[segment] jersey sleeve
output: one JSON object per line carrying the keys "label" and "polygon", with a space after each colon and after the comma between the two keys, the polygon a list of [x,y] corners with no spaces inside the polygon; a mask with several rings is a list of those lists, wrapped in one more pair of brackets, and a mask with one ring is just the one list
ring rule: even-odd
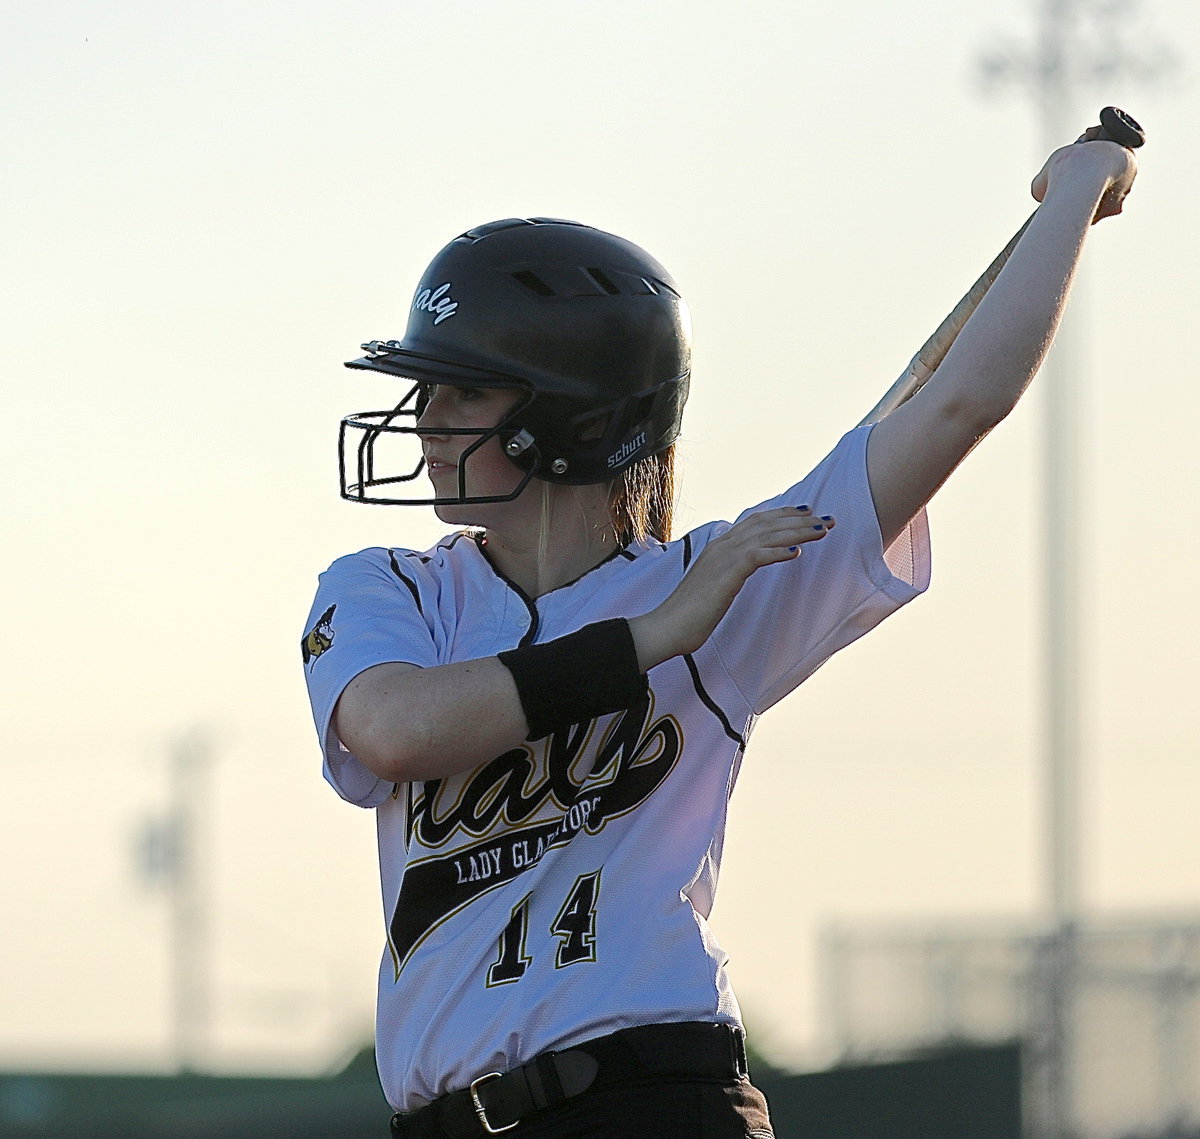
{"label": "jersey sleeve", "polygon": [[344,800],[363,807],[374,807],[389,796],[393,785],[374,776],[338,739],[332,727],[333,712],[340,695],[355,676],[374,665],[397,662],[429,667],[439,663],[435,631],[424,615],[420,589],[410,572],[405,572],[389,550],[371,550],[339,559],[321,577],[302,640],[302,657],[313,719],[324,754],[324,776]]}
{"label": "jersey sleeve", "polygon": [[885,553],[867,477],[866,448],[871,427],[867,426],[850,431],[810,474],[783,494],[742,514],[783,506],[810,505],[816,514],[834,515],[837,524],[824,539],[802,545],[799,556],[792,561],[759,569],[747,582],[705,647],[716,654],[723,668],[755,714],[759,714],[790,692],[840,649],[848,645],[928,587],[930,564],[927,521],[923,509]]}

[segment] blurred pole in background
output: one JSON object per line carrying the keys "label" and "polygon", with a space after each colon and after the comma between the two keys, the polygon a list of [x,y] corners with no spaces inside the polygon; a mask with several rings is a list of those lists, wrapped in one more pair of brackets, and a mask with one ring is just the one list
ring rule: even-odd
{"label": "blurred pole in background", "polygon": [[[1081,656],[1080,596],[1083,585],[1079,549],[1082,371],[1078,366],[1076,332],[1082,325],[1065,317],[1042,382],[1045,399],[1042,452],[1044,478],[1043,733],[1044,800],[1047,889],[1052,927],[1045,956],[1044,991],[1038,994],[1045,1014],[1039,1090],[1044,1112],[1041,1122],[1049,1139],[1067,1139],[1075,1134],[1074,1053],[1076,1029],[1076,934],[1081,912],[1080,876]],[[1045,0],[1040,38],[1042,56],[1036,93],[1042,127],[1042,151],[1045,155],[1074,139],[1093,118],[1071,125],[1075,114],[1069,91],[1070,10],[1076,0]]]}
{"label": "blurred pole in background", "polygon": [[170,893],[171,897],[170,954],[173,1052],[177,1069],[181,1074],[200,1071],[208,1043],[210,1000],[207,869],[204,862],[205,828],[208,818],[211,746],[201,732],[192,731],[176,740],[169,755],[169,786],[171,854]]}
{"label": "blurred pole in background", "polygon": [[[1080,556],[1081,388],[1087,389],[1077,352],[1080,308],[1077,302],[1060,329],[1038,384],[1046,394],[1042,447],[1044,495],[1042,760],[1043,764],[1045,901],[1050,922],[1030,996],[1042,1026],[1030,1043],[1029,1124],[1032,1139],[1070,1139],[1076,1134],[1073,1084],[1081,883],[1080,769],[1083,752],[1081,728],[1081,610],[1082,560]],[[1076,138],[1095,118],[1098,108],[1081,106],[1082,88],[1098,91],[1097,98],[1116,97],[1102,91],[1127,73],[1144,80],[1170,64],[1164,53],[1128,52],[1134,4],[1084,0],[1040,0],[1037,43],[1031,51],[1000,39],[981,58],[984,80],[996,85],[1020,82],[1031,94],[1039,116],[1042,140],[1040,159]]]}

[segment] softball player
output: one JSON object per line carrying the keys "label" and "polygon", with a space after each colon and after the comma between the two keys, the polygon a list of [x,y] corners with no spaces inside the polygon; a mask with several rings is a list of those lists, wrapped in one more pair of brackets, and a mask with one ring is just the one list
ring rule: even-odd
{"label": "softball player", "polygon": [[1043,205],[1025,239],[930,384],[879,424],[850,431],[800,483],[741,515],[671,540],[672,456],[690,378],[690,341],[686,307],[668,271],[634,244],[584,225],[550,219],[496,221],[457,237],[430,264],[416,291],[404,340],[369,343],[351,366],[405,378],[413,384],[394,410],[348,416],[341,429],[342,495],[357,501],[430,505],[455,531],[428,551],[377,547],[338,560],[321,578],[303,642],[304,665],[327,778],[343,799],[375,811],[387,941],[379,972],[377,1059],[396,1137],[771,1136],[766,1103],[747,1077],[742,1027],[723,952],[709,929],[729,799],[755,719],[825,661],[927,587],[929,560],[924,505],[956,465],[1020,397],[1050,343],[1090,221],[1117,211],[1135,176],[1130,152],[1107,142],[1056,151],[1033,185]]}

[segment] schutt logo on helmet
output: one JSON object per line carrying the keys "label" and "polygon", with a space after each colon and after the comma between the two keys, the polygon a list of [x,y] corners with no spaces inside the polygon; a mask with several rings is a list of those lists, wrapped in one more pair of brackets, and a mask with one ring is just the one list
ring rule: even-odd
{"label": "schutt logo on helmet", "polygon": [[638,451],[646,443],[646,433],[642,432],[634,438],[625,443],[619,450],[607,457],[607,466],[611,469],[617,468]]}

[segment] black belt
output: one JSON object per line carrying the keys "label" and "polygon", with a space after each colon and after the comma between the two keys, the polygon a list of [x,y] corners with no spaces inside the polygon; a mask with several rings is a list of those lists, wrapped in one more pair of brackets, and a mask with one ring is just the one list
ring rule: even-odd
{"label": "black belt", "polygon": [[748,1075],[743,1030],[733,1025],[688,1022],[634,1027],[579,1044],[561,1052],[547,1052],[512,1070],[482,1074],[467,1088],[442,1097],[415,1112],[392,1117],[391,1134],[398,1139],[468,1139],[507,1131],[533,1112],[559,1104],[587,1090],[633,1079],[662,1078],[737,1080]]}

